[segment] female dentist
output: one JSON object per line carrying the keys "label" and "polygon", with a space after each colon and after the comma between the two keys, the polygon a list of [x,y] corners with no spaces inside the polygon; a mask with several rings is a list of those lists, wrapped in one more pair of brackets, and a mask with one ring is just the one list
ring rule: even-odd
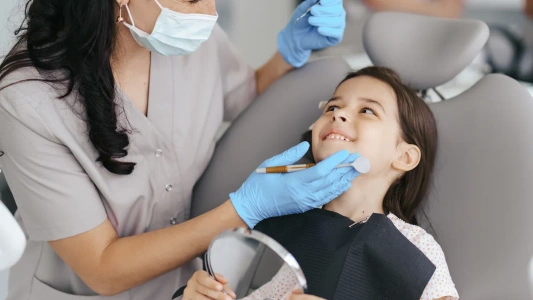
{"label": "female dentist", "polygon": [[[197,267],[192,260],[206,250],[210,241],[224,229],[247,225],[251,227],[264,218],[306,211],[324,204],[345,191],[357,174],[354,170],[334,169],[334,165],[354,158],[341,151],[316,167],[301,172],[282,175],[252,175],[220,207],[189,221],[189,210],[193,186],[208,164],[215,145],[215,133],[223,120],[233,120],[251,101],[292,68],[304,65],[313,50],[337,44],[342,38],[345,25],[345,13],[341,0],[307,0],[298,7],[289,23],[278,35],[279,51],[260,70],[252,71],[238,55],[225,34],[216,24],[215,0],[28,0],[25,20],[17,43],[0,66],[0,161],[19,208],[16,216],[28,239],[23,257],[11,270],[8,300],[31,299],[75,300],[80,299],[170,299],[174,291],[185,284]],[[295,163],[308,150],[308,144],[301,144],[266,161],[263,166]]]}

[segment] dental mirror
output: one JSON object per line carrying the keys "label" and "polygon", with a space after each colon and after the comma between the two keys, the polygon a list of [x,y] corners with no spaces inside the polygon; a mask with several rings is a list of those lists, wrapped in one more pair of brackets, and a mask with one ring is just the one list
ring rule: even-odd
{"label": "dental mirror", "polygon": [[[205,256],[205,262],[208,273],[215,278],[219,274],[225,277],[229,282],[227,286],[237,295],[237,300],[249,296],[257,300],[257,290],[273,280],[281,280],[284,284],[295,285],[290,291],[299,288],[305,293],[307,289],[307,282],[299,265],[293,256],[282,245],[263,233],[245,228],[238,228],[223,232],[212,241]],[[279,295],[280,300],[287,295]]]}

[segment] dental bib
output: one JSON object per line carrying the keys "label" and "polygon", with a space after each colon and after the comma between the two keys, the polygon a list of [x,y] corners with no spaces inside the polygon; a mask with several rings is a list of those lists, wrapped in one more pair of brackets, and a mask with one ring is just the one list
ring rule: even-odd
{"label": "dental bib", "polygon": [[368,299],[419,299],[436,269],[435,265],[414,245],[404,236],[386,216],[374,213],[366,223],[356,224],[351,220],[337,213],[320,209],[315,209],[302,214],[273,218],[262,221],[254,229],[268,235],[277,241],[293,255],[301,266],[308,283],[308,293],[322,298],[335,300]]}

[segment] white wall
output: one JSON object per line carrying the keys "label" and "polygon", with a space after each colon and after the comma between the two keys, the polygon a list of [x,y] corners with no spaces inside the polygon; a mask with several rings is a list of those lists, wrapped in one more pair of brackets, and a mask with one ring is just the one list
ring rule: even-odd
{"label": "white wall", "polygon": [[8,50],[14,39],[14,30],[19,27],[22,16],[22,10],[25,0],[0,0],[0,55],[4,55]]}
{"label": "white wall", "polygon": [[221,25],[228,33],[232,41],[240,50],[247,62],[254,67],[258,67],[268,60],[277,50],[277,42],[276,44],[277,33],[288,23],[296,4],[296,0],[217,0],[217,8],[221,17]]}
{"label": "white wall", "polygon": [[466,0],[467,7],[468,6],[474,8],[481,8],[485,9],[492,8],[517,9],[521,9],[524,6],[525,0]]}
{"label": "white wall", "polygon": [[8,277],[9,271],[5,270],[7,271],[0,271],[0,300],[2,300],[6,298],[7,296],[7,291]]}

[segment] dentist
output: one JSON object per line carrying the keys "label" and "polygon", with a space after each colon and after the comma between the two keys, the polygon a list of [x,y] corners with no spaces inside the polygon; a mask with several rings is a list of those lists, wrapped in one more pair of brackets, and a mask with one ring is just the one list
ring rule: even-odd
{"label": "dentist", "polygon": [[[306,0],[298,7],[289,23],[278,35],[278,52],[259,70],[254,71],[242,60],[224,32],[216,24],[215,0],[27,0],[25,21],[18,32],[18,41],[0,66],[0,162],[18,206],[16,217],[27,238],[27,246],[22,258],[11,270],[8,300],[31,299],[61,300],[104,299],[123,300],[170,299],[175,290],[185,284],[197,267],[193,259],[206,250],[210,241],[223,230],[240,226],[253,227],[264,218],[301,212],[321,206],[345,191],[357,174],[354,170],[334,169],[336,164],[354,159],[345,152],[339,152],[315,167],[298,173],[261,175],[253,174],[221,206],[195,219],[188,219],[193,186],[205,169],[213,153],[216,133],[223,120],[232,121],[259,94],[291,69],[305,64],[312,51],[340,43],[345,28],[345,12],[340,0]],[[305,154],[310,145],[303,143],[264,162],[262,166],[292,164]],[[300,18],[310,8],[310,13]]]}

